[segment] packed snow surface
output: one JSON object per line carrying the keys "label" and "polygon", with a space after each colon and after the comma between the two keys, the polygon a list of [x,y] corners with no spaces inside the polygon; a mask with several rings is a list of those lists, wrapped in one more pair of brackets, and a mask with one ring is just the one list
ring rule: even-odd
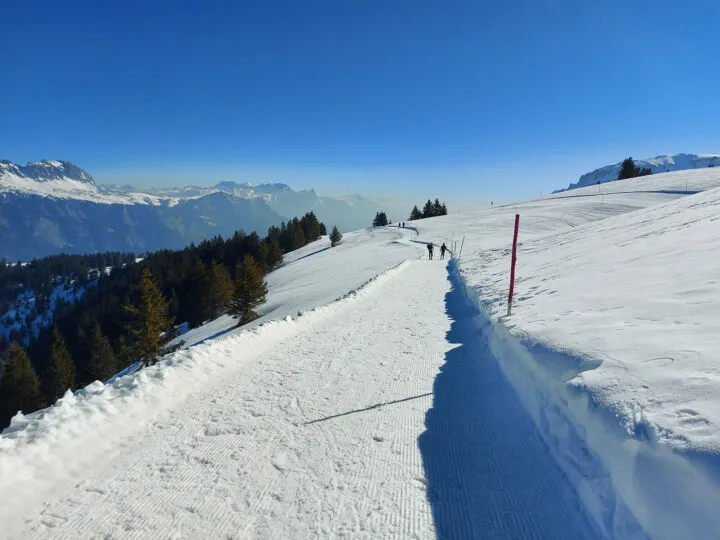
{"label": "packed snow surface", "polygon": [[[10,532],[24,537],[55,538],[138,536],[213,538],[232,536],[269,538],[361,536],[420,537],[476,537],[488,534],[509,537],[595,538],[594,529],[582,511],[575,491],[554,462],[529,416],[491,358],[473,360],[488,351],[475,336],[460,290],[451,291],[444,262],[417,261],[402,264],[345,300],[266,330],[239,334],[175,356],[173,364],[146,370],[135,377],[141,394],[130,404],[121,382],[108,389],[88,388],[88,396],[66,397],[52,414],[62,415],[71,430],[86,407],[98,411],[94,422],[72,438],[60,433],[72,446],[95,439],[104,444],[102,464],[56,463],[71,458],[62,444],[51,457],[41,447],[32,458],[45,460],[34,471],[75,477],[72,487],[54,494],[52,503],[27,514],[27,500],[23,520],[9,520],[27,491],[30,499],[45,487],[29,474],[9,505],[1,508],[3,523],[18,526]],[[48,433],[37,433],[44,443],[58,445]],[[24,441],[31,451],[40,441]],[[25,469],[18,463],[15,474]]]}
{"label": "packed snow surface", "polygon": [[[257,324],[237,330],[226,316],[182,335],[186,347],[154,366],[104,385],[97,383],[34,415],[16,417],[0,439],[0,520],[9,538],[146,537],[298,537],[715,538],[720,527],[720,369],[716,367],[720,284],[716,275],[720,212],[720,170],[708,169],[665,174],[581,189],[536,200],[413,222],[418,231],[390,227],[347,234],[339,247],[328,249],[326,238],[288,256],[283,267],[268,277],[270,292]],[[514,214],[521,214],[514,313],[505,315]],[[424,242],[444,242],[454,250],[454,261],[428,261]]]}

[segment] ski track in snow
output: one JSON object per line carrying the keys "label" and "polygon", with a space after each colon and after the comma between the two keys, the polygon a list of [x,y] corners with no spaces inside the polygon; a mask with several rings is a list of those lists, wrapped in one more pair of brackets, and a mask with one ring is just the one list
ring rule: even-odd
{"label": "ski track in snow", "polygon": [[[141,432],[119,445],[120,449],[108,462],[89,470],[74,486],[4,520],[5,533],[14,538],[304,538],[308,537],[467,538],[590,538],[595,537],[572,487],[553,461],[527,412],[500,373],[459,291],[451,288],[444,262],[408,262],[369,294],[343,305],[332,317],[320,318],[259,356],[163,412]],[[232,348],[228,360],[239,360],[244,350]]]}

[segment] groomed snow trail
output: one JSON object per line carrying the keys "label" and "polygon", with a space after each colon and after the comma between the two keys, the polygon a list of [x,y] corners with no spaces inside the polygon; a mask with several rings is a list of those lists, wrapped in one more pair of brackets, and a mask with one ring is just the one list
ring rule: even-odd
{"label": "groomed snow trail", "polygon": [[17,515],[13,522],[3,523],[4,534],[14,538],[306,538],[310,537],[467,538],[594,538],[592,530],[570,484],[554,463],[533,424],[491,357],[458,291],[451,288],[444,262],[414,261],[366,296],[360,296],[326,321],[274,345],[271,351],[162,414],[139,436],[123,442],[123,449],[105,465],[94,468],[71,489]]}

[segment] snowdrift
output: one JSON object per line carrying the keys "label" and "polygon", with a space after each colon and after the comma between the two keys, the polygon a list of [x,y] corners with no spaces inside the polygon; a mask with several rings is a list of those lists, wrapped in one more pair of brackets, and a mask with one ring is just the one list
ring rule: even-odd
{"label": "snowdrift", "polygon": [[[631,512],[652,538],[712,538],[720,528],[720,392],[717,341],[720,330],[720,282],[717,278],[720,208],[720,172],[709,168],[615,183],[602,195],[596,187],[464,216],[461,221],[427,220],[419,238],[439,241],[465,234],[465,247],[457,273],[477,307],[503,371],[516,388],[566,473],[574,480],[585,503],[610,537],[633,537],[643,532],[632,530]],[[521,215],[515,303],[512,317],[505,317],[513,218],[516,212]],[[685,182],[700,193],[685,197]]]}

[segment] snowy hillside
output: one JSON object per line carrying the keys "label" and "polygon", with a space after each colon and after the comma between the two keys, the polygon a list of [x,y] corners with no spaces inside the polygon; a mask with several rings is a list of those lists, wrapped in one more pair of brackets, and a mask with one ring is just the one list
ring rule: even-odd
{"label": "snowy hillside", "polygon": [[[74,280],[69,280],[58,278],[57,283],[48,298],[46,309],[38,310],[36,304],[36,296],[33,291],[25,290],[18,295],[15,301],[11,302],[8,308],[4,313],[0,313],[0,337],[7,339],[14,331],[18,331],[27,341],[32,336],[36,337],[40,329],[52,324],[57,306],[63,304],[70,304],[81,299],[85,293],[86,287],[80,285]],[[91,281],[87,286],[92,286],[96,283]]]}
{"label": "snowy hillside", "polygon": [[[691,169],[699,169],[720,166],[720,154],[685,154],[681,153],[642,159],[634,160],[638,168],[649,168],[654,174]],[[598,182],[603,183],[617,180],[622,162],[602,167],[581,176],[577,183],[570,184],[567,190],[571,190],[584,187],[596,185]]]}
{"label": "snowy hillside", "polygon": [[[0,520],[8,537],[64,538],[116,536],[210,537],[627,538],[715,538],[720,527],[720,373],[715,352],[720,318],[717,255],[720,245],[720,168],[703,169],[623,181],[505,206],[413,222],[418,231],[391,227],[348,233],[336,249],[321,240],[288,257],[284,266],[268,276],[270,291],[259,322],[238,330],[226,316],[184,335],[188,347],[157,365],[104,386],[99,382],[27,418],[19,415],[0,438]],[[514,314],[505,316],[513,220],[521,215]],[[427,241],[459,247],[452,262],[427,260]]]}

